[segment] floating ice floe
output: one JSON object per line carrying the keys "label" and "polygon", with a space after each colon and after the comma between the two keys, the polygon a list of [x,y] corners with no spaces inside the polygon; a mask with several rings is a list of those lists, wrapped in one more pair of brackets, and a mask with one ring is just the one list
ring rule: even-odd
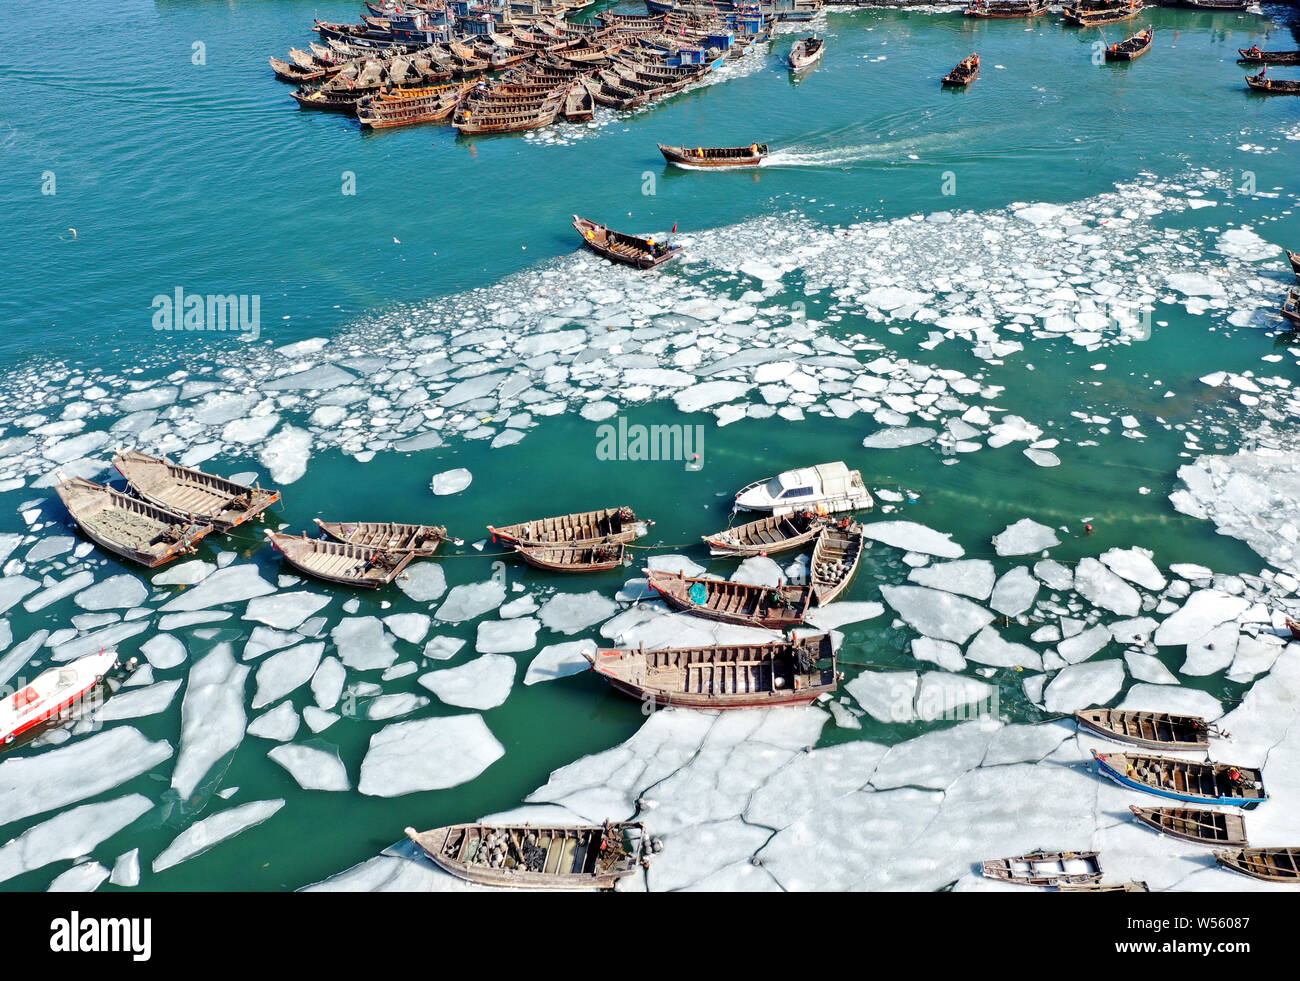
{"label": "floating ice floe", "polygon": [[504,754],[504,748],[491,733],[479,715],[462,715],[448,718],[436,718],[393,723],[373,735],[361,767],[358,791],[368,796],[393,797],[415,792],[453,787],[473,779]]}
{"label": "floating ice floe", "polygon": [[247,735],[282,742],[287,742],[294,738],[300,726],[300,719],[292,703],[287,700],[278,704],[272,709],[256,718],[247,728]]}
{"label": "floating ice floe", "polygon": [[258,665],[255,677],[256,691],[252,701],[252,709],[258,709],[277,701],[309,681],[317,670],[325,645],[319,642],[301,645],[270,655]]}
{"label": "floating ice floe", "polygon": [[952,594],[920,586],[895,586],[887,585],[880,588],[886,602],[896,610],[901,618],[920,633],[934,639],[962,643],[994,620],[993,614],[972,602]]}
{"label": "floating ice floe", "polygon": [[0,826],[53,809],[57,809],[105,792],[126,782],[170,758],[173,751],[171,745],[163,740],[152,742],[134,728],[117,726],[32,757],[9,757],[0,764]]}
{"label": "floating ice floe", "polygon": [[1037,553],[1060,544],[1060,540],[1053,529],[1026,518],[1013,523],[992,539],[998,556],[1010,556]]}
{"label": "floating ice floe", "polygon": [[339,659],[348,667],[362,671],[389,667],[397,658],[397,652],[384,630],[380,620],[373,616],[345,618],[333,628],[330,635],[335,645]]}
{"label": "floating ice floe", "polygon": [[191,667],[181,709],[180,747],[170,783],[183,800],[189,798],[212,767],[241,743],[245,730],[244,687],[249,668],[236,663],[228,644],[220,644]]}
{"label": "floating ice floe", "polygon": [[152,870],[156,874],[190,859],[239,834],[266,821],[284,806],[284,798],[251,802],[222,811],[197,821],[183,831],[153,860]]}
{"label": "floating ice floe", "polygon": [[281,745],[273,748],[267,754],[270,759],[286,769],[303,790],[335,791],[347,791],[351,789],[351,784],[344,766],[337,751],[303,745]]}
{"label": "floating ice floe", "polygon": [[863,524],[864,537],[901,549],[951,559],[960,558],[965,550],[959,545],[951,541],[951,536],[910,521],[879,521]]}
{"label": "floating ice floe", "polygon": [[458,493],[469,487],[472,481],[472,475],[470,471],[464,468],[458,468],[435,475],[431,482],[431,489],[435,495],[444,496]]}
{"label": "floating ice floe", "polygon": [[536,635],[540,625],[537,619],[526,617],[499,621],[480,621],[477,628],[476,651],[487,654],[517,653],[533,649],[536,644]]}
{"label": "floating ice floe", "polygon": [[593,655],[599,647],[594,641],[582,640],[546,646],[543,648],[528,666],[523,681],[524,686],[528,686],[577,674],[589,669],[590,663],[583,655],[584,651]]}
{"label": "floating ice floe", "polygon": [[459,585],[452,589],[434,615],[436,619],[446,622],[456,623],[477,618],[498,607],[504,600],[506,591],[504,582],[490,580],[485,582]]}
{"label": "floating ice floe", "polygon": [[152,807],[151,801],[139,794],[133,794],[111,800],[77,806],[64,811],[38,825],[33,826],[0,848],[0,881],[5,881],[56,861],[77,858],[89,854],[101,843],[128,826]]}
{"label": "floating ice floe", "polygon": [[456,668],[446,668],[426,673],[417,681],[446,704],[481,710],[495,708],[506,701],[514,682],[516,664],[513,658],[497,653],[489,653]]}

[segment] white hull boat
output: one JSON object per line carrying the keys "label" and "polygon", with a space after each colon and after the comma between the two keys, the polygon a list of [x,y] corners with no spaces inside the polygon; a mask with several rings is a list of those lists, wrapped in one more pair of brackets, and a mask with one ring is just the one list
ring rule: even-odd
{"label": "white hull boat", "polygon": [[97,686],[115,665],[117,658],[116,652],[101,652],[81,658],[68,664],[51,667],[30,683],[0,703],[0,737],[4,744],[12,743],[17,737],[44,723],[58,718]]}
{"label": "white hull boat", "polygon": [[848,469],[845,463],[838,461],[789,471],[748,485],[736,495],[735,506],[737,510],[767,511],[777,515],[799,510],[811,510],[822,513],[864,510],[873,507],[874,500],[864,484],[859,471]]}

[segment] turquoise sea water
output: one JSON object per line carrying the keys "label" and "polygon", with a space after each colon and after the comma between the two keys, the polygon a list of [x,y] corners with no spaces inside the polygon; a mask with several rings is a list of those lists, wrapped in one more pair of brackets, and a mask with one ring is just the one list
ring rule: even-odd
{"label": "turquoise sea water", "polygon": [[[377,378],[398,346],[451,327],[457,308],[522,305],[546,269],[583,295],[614,285],[635,301],[638,281],[574,256],[573,212],[633,230],[679,228],[703,259],[658,273],[738,299],[760,283],[734,266],[789,258],[799,246],[778,236],[937,214],[1002,215],[1022,201],[1063,205],[1086,222],[1116,185],[1158,187],[1166,202],[1192,191],[1217,206],[1164,212],[1142,248],[1106,256],[1128,285],[1148,261],[1183,261],[1189,274],[1230,261],[1216,246],[1221,232],[1244,225],[1273,246],[1299,244],[1300,101],[1245,92],[1237,47],[1296,47],[1283,6],[1245,15],[1153,9],[1156,49],[1132,66],[1093,65],[1093,42],[1122,39],[1126,25],[1078,32],[1046,19],[974,24],[952,13],[861,10],[825,14],[825,62],[796,83],[783,68],[792,33],[728,66],[719,80],[647,111],[524,135],[466,141],[444,126],[364,134],[342,117],[299,111],[265,61],[311,39],[310,19],[354,20],[351,3],[115,3],[88,33],[59,31],[80,5],[0,10],[0,30],[35,29],[48,42],[0,54],[1,246],[8,262],[0,292],[1,440],[21,437],[25,412],[72,420],[69,378],[159,380],[180,369],[199,381],[264,364],[274,346],[331,337],[353,357],[381,359],[357,374]],[[719,428],[708,413],[683,413],[659,393],[623,411],[630,423],[705,425],[704,468],[597,459],[595,424],[573,410],[539,419],[520,444],[500,449],[462,439],[410,454],[379,445],[364,462],[333,444],[314,447],[303,475],[287,484],[277,519],[300,531],[314,518],[430,520],[475,543],[487,524],[627,502],[658,522],[646,541],[705,562],[698,536],[727,524],[730,494],[754,478],[822,459],[849,459],[873,488],[906,488],[920,495],[900,515],[953,534],[971,557],[990,555],[989,538],[1023,516],[1070,530],[1053,556],[1063,562],[1134,544],[1153,549],[1158,565],[1196,561],[1224,573],[1258,572],[1265,563],[1248,546],[1169,506],[1178,468],[1193,458],[1177,425],[1200,427],[1205,452],[1231,452],[1246,443],[1259,420],[1196,379],[1220,370],[1298,377],[1293,357],[1261,365],[1276,345],[1262,325],[1230,327],[1227,310],[1191,311],[1157,283],[1150,339],[1089,350],[1068,340],[1024,340],[1024,350],[990,359],[959,338],[927,350],[928,323],[888,324],[833,308],[835,290],[863,276],[853,263],[811,274],[794,260],[771,304],[804,303],[834,338],[865,337],[888,353],[1006,387],[995,403],[1059,440],[1060,467],[1035,467],[1016,444],[952,456],[927,445],[865,452],[860,440],[880,427],[866,416],[744,419]],[[642,723],[641,709],[586,674],[524,687],[525,651],[510,699],[483,717],[505,754],[478,778],[454,788],[392,798],[304,791],[264,754],[272,743],[248,736],[182,802],[169,787],[171,762],[92,800],[138,791],[158,806],[93,851],[101,863],[139,845],[148,889],[293,889],[376,854],[408,825],[436,826],[514,807],[556,767],[624,740]],[[260,339],[153,331],[151,300],[175,290],[260,296]],[[284,797],[287,806],[266,823],[155,877],[147,862],[192,821],[238,803]],[[882,238],[925,251],[896,260],[933,270],[1032,266],[1035,252],[985,253],[931,221],[924,236],[896,227]],[[0,492],[0,530],[44,539],[70,533],[60,505],[40,480],[52,458]],[[665,169],[654,143],[738,145],[755,139],[776,149],[771,165],[755,173],[699,174]],[[909,632],[886,616],[846,627],[845,659],[910,670]],[[250,626],[234,618],[178,631],[190,660],[154,677],[184,679],[193,661],[224,641],[240,654]],[[346,717],[306,743],[336,747],[354,785],[370,738],[384,723]],[[537,592],[613,592],[638,569],[560,582],[507,559],[507,581]],[[878,600],[880,583],[906,579],[900,551],[873,548],[846,600]],[[201,559],[230,548],[273,583],[281,568],[257,530],[203,545]],[[64,599],[31,614],[19,603],[6,614],[15,642],[84,612]],[[487,579],[496,558],[465,546],[441,560],[450,586]],[[90,568],[98,579],[135,569],[67,553],[23,573],[37,579]],[[1004,713],[1017,722],[1041,719],[1013,670],[997,671]],[[229,438],[206,466],[226,474],[274,467]],[[928,728],[863,720],[862,730],[828,730],[823,742],[863,737],[896,742]],[[359,597],[358,616],[431,610],[388,589]],[[942,91],[937,78],[974,49],[984,70],[969,91]],[[164,712],[125,723],[177,745],[182,694]],[[475,474],[469,491],[431,498],[429,477],[459,466]],[[65,861],[9,879],[3,888],[43,889]],[[475,622],[431,630],[471,640],[448,666],[472,660]],[[1227,700],[1242,686],[1217,677],[1181,679]],[[1254,272],[1285,290],[1279,251]],[[310,397],[280,412],[301,427],[317,405]],[[384,692],[426,694],[412,675],[382,684]],[[6,840],[50,816],[47,812],[0,827]],[[344,613],[342,590],[326,609],[323,638]],[[595,627],[569,636],[541,631],[536,646],[595,636]],[[411,718],[462,714],[434,699]],[[1123,438],[1120,415],[1136,417],[1145,439]],[[90,414],[89,431],[104,430],[123,413]],[[144,605],[154,609],[178,591],[163,586]],[[418,660],[419,646],[396,641],[401,660]],[[305,686],[289,696],[298,709],[312,702]],[[203,42],[207,64],[191,64],[193,43]],[[152,629],[119,645],[133,654]],[[1080,243],[1079,263],[1100,258]],[[1083,423],[1072,412],[1116,420]],[[1074,538],[1088,519],[1097,533]]]}

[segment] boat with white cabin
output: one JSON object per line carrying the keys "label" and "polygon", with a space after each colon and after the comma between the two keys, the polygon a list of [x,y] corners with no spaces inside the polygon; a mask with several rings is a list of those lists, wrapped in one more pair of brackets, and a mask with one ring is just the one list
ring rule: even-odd
{"label": "boat with white cabin", "polygon": [[100,651],[99,653],[85,656],[67,664],[54,666],[43,672],[31,682],[0,703],[0,739],[6,745],[13,743],[18,737],[44,723],[56,720],[98,686],[117,662],[116,651]]}
{"label": "boat with white cabin", "polygon": [[827,513],[868,509],[874,507],[874,500],[865,486],[860,471],[849,469],[843,461],[837,461],[789,471],[745,486],[735,497],[735,507],[739,510],[769,511],[775,514],[785,514],[797,509],[812,509]]}

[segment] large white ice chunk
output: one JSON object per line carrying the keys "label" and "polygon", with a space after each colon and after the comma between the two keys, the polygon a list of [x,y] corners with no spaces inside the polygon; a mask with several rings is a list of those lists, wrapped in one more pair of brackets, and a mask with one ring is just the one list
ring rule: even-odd
{"label": "large white ice chunk", "polygon": [[310,746],[294,744],[276,746],[268,752],[268,757],[287,770],[303,790],[338,791],[347,791],[351,789],[351,784],[344,766],[336,750],[332,751]]}
{"label": "large white ice chunk", "polygon": [[972,635],[994,620],[992,613],[972,602],[952,594],[920,586],[899,586],[887,585],[880,588],[886,602],[896,610],[901,618],[920,633],[935,639],[963,643]]}
{"label": "large white ice chunk", "polygon": [[369,748],[362,763],[358,790],[368,796],[393,797],[415,792],[453,787],[475,778],[504,754],[504,748],[488,729],[481,716],[473,714],[450,717],[407,721],[390,724],[371,737]]}
{"label": "large white ice chunk", "polygon": [[156,874],[206,851],[214,846],[266,821],[285,804],[284,798],[250,802],[218,813],[197,821],[178,835],[153,861],[152,868]]}
{"label": "large white ice chunk", "polygon": [[1047,711],[1055,713],[1070,713],[1090,707],[1103,706],[1118,694],[1125,677],[1124,662],[1119,659],[1110,659],[1067,666],[1049,683],[1044,693],[1044,706]]}
{"label": "large white ice chunk", "polygon": [[873,522],[862,525],[864,537],[907,551],[918,552],[944,558],[960,558],[964,553],[964,549],[952,541],[949,534],[939,532],[914,522],[898,520]]}
{"label": "large white ice chunk", "polygon": [[204,776],[218,760],[235,749],[242,740],[245,730],[244,689],[249,667],[238,665],[228,644],[221,644],[192,666],[181,710],[180,747],[171,783],[183,800],[190,797]]}
{"label": "large white ice chunk", "polygon": [[427,672],[418,679],[419,683],[447,704],[482,710],[494,708],[506,700],[513,685],[516,668],[514,659],[503,654],[489,653],[458,667]]}
{"label": "large white ice chunk", "polygon": [[1000,533],[994,536],[992,540],[998,556],[1009,556],[1036,553],[1060,544],[1060,540],[1052,528],[1025,518],[1010,525]]}

